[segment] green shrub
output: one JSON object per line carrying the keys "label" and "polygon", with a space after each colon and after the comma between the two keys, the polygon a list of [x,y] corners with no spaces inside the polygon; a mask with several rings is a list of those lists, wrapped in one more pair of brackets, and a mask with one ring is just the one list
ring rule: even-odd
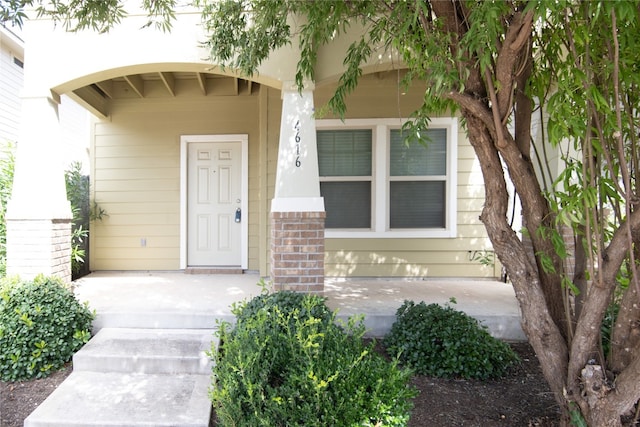
{"label": "green shrub", "polygon": [[103,219],[103,217],[108,216],[105,210],[100,207],[96,201],[90,201],[90,180],[88,175],[83,174],[83,167],[81,162],[73,161],[65,171],[66,193],[71,206],[72,213],[71,256],[72,275],[74,280],[89,273],[89,267],[86,262],[89,246],[89,235],[90,221]]}
{"label": "green shrub", "polygon": [[11,196],[15,164],[15,144],[7,142],[0,144],[0,277],[4,277],[6,272],[6,211],[8,202]]}
{"label": "green shrub", "polygon": [[66,194],[71,206],[73,219],[72,224],[71,247],[71,258],[72,274],[74,278],[80,276],[81,271],[85,266],[86,251],[88,247],[89,221],[90,212],[89,205],[89,196],[90,192],[89,183],[89,177],[82,174],[82,163],[77,161],[72,163],[65,171]]}
{"label": "green shrub", "polygon": [[223,426],[307,426],[311,425],[332,426],[405,426],[408,420],[415,389],[407,385],[412,373],[398,366],[397,362],[389,362],[373,350],[374,343],[365,346],[362,339],[365,329],[361,320],[351,319],[343,327],[335,324],[335,315],[325,306],[323,298],[287,292],[280,292],[270,295],[262,295],[243,305],[233,307],[237,322],[233,330],[228,323],[222,323],[219,332],[221,347],[216,356],[211,394],[219,424]]}
{"label": "green shrub", "polygon": [[73,353],[89,340],[91,327],[94,316],[87,306],[79,303],[72,292],[57,278],[38,276],[32,281],[4,280],[0,286],[0,380],[13,381],[45,377],[62,366],[71,359]]}
{"label": "green shrub", "polygon": [[[325,298],[319,296],[289,291],[283,291],[272,293],[267,293],[266,291],[246,302],[241,303],[234,312],[236,315],[236,322],[241,323],[254,317],[261,311],[272,313],[276,311],[285,312],[290,312],[294,310],[298,310],[298,318],[302,320],[309,318],[317,318],[321,320],[325,323],[331,322],[333,318],[333,314],[325,303]],[[261,284],[262,288],[265,289],[265,285]]]}
{"label": "green shrub", "polygon": [[417,373],[436,377],[476,379],[498,378],[504,375],[509,367],[519,359],[509,345],[491,336],[485,327],[475,319],[448,306],[444,307],[436,304],[427,305],[423,302],[416,304],[412,301],[407,301],[397,310],[395,322],[384,340],[387,351],[391,354],[397,354],[401,362],[414,369]]}

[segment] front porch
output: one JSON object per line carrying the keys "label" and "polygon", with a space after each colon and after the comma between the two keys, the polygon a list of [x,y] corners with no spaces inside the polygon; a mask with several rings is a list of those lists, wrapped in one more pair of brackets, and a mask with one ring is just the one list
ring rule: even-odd
{"label": "front porch", "polygon": [[[93,331],[98,334],[74,356],[74,371],[57,390],[25,420],[25,427],[82,425],[143,426],[153,425],[210,426],[211,404],[207,394],[211,383],[211,361],[206,353],[217,340],[213,335],[217,319],[233,321],[230,305],[261,293],[258,274],[236,274],[230,275],[188,274],[178,272],[95,272],[75,282],[77,296],[98,312]],[[507,340],[523,340],[519,312],[511,286],[500,282],[479,280],[325,279],[325,294],[329,306],[343,317],[358,313],[364,314],[370,336],[382,337],[388,331],[395,319],[395,312],[405,299],[446,304],[451,297],[457,299],[456,307],[481,320],[494,336]]]}
{"label": "front porch", "polygon": [[[74,282],[78,299],[87,302],[98,313],[94,325],[94,332],[105,327],[172,328],[179,324],[181,328],[209,329],[215,327],[216,319],[232,321],[231,304],[259,295],[261,289],[257,284],[260,280],[259,274],[185,274],[181,271],[171,272],[127,272],[112,271],[108,272],[95,272]],[[369,336],[382,337],[388,331],[395,319],[395,313],[405,299],[420,302],[444,304],[454,297],[457,302],[454,307],[478,319],[489,328],[492,335],[505,340],[525,340],[524,335],[520,326],[520,311],[511,286],[498,281],[461,279],[347,278],[325,278],[325,294],[330,309],[338,309],[339,317],[346,317],[356,314],[364,314]]]}

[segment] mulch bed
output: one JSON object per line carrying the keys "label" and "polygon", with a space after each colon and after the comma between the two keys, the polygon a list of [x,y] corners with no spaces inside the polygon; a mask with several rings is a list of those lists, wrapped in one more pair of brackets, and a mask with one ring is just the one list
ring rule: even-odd
{"label": "mulch bed", "polygon": [[[413,383],[421,392],[415,399],[409,427],[441,426],[490,427],[496,426],[509,427],[554,427],[558,425],[559,412],[554,399],[541,373],[538,360],[528,343],[515,343],[511,345],[521,358],[521,363],[511,369],[506,377],[499,380],[484,381],[436,379],[424,376],[414,376]],[[65,369],[57,372],[44,379],[12,383],[0,382],[0,427],[22,427],[24,419],[71,373],[71,366],[67,365]]]}

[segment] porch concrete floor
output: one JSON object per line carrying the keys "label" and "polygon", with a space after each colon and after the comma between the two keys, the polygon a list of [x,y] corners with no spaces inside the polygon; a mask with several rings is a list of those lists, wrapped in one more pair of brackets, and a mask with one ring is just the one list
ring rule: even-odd
{"label": "porch concrete floor", "polygon": [[[209,329],[215,327],[216,319],[232,321],[231,305],[259,294],[262,290],[257,284],[261,277],[256,274],[186,274],[180,271],[170,272],[158,272],[154,271],[136,272],[109,271],[92,273],[74,282],[79,300],[88,302],[90,307],[96,311],[97,317],[94,323],[94,333],[104,327],[170,328],[179,323],[181,328]],[[507,340],[524,340],[525,336],[520,326],[520,311],[511,285],[491,280],[450,279],[350,278],[325,278],[325,295],[329,308],[338,310],[338,317],[344,318],[356,314],[364,314],[369,336],[382,337],[389,329],[395,319],[395,312],[405,300],[430,303],[447,304],[452,297],[456,302],[453,307],[475,317],[488,327],[493,336]]]}

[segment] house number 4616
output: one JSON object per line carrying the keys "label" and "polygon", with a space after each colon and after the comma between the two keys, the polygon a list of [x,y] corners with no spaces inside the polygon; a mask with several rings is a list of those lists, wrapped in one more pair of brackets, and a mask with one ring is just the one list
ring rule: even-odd
{"label": "house number 4616", "polygon": [[300,143],[301,139],[300,132],[300,121],[298,120],[295,125],[294,127],[295,131],[295,145],[296,157],[295,164],[296,168],[301,166],[300,155]]}

